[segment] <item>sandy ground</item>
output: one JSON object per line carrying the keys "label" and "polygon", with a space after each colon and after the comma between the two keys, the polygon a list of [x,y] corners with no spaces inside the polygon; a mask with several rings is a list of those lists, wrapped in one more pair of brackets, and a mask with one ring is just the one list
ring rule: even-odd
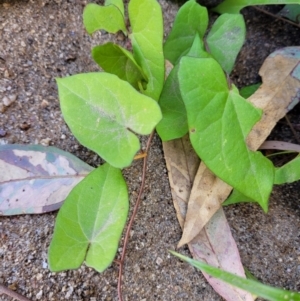
{"label": "sandy ground", "polygon": [[[29,144],[36,143],[49,144],[70,152],[95,167],[100,161],[98,157],[78,144],[63,121],[59,106],[55,78],[78,73],[99,70],[89,55],[92,46],[114,38],[110,34],[98,33],[92,38],[85,33],[82,24],[82,11],[86,1],[76,0],[63,1],[59,0],[0,0],[0,102],[5,97],[16,100],[0,114],[0,144],[14,143]],[[155,137],[149,160],[148,174],[142,205],[134,225],[128,249],[124,277],[124,300],[187,300],[216,301],[222,300],[195,269],[168,255],[168,249],[174,249],[181,234],[173,206],[160,139]],[[85,300],[90,301],[117,300],[117,279],[118,267],[113,265],[101,275],[84,265],[78,270],[52,274],[47,267],[47,251],[53,230],[55,213],[33,216],[0,217],[0,282],[33,300]],[[265,215],[257,205],[243,204],[229,207],[225,210],[240,251],[243,264],[260,280],[271,285],[300,291],[300,204],[300,183],[275,188],[270,201],[270,211]],[[244,11],[247,24],[247,40],[239,58],[232,78],[240,86],[259,81],[258,70],[266,56],[276,49],[286,46],[300,45],[300,29],[249,8]],[[133,206],[139,188],[141,172],[141,162],[134,162],[133,166],[125,170],[130,192],[130,201]],[[161,0],[167,31],[178,7],[174,3]],[[273,134],[273,138],[295,142],[290,130],[283,121]],[[300,124],[299,107],[288,115],[294,124]],[[12,299],[0,294],[0,300],[7,301]],[[188,255],[187,249],[182,247],[181,252]]]}

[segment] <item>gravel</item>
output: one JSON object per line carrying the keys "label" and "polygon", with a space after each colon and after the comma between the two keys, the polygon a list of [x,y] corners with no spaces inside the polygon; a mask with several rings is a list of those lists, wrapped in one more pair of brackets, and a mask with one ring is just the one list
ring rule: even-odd
{"label": "gravel", "polygon": [[[72,153],[93,166],[97,166],[101,161],[94,153],[79,145],[64,122],[60,111],[55,78],[84,72],[97,71],[99,67],[91,60],[90,50],[93,45],[116,39],[112,35],[100,32],[91,37],[84,31],[82,23],[82,10],[87,1],[75,0],[62,1],[58,0],[0,0],[0,144],[15,143],[52,145]],[[196,270],[171,256],[167,251],[175,248],[181,236],[181,232],[173,206],[160,139],[156,135],[150,155],[147,179],[141,207],[132,230],[125,266],[123,284],[125,300],[188,300],[217,301],[222,300]],[[98,273],[84,265],[77,270],[54,273],[49,271],[47,261],[47,250],[51,239],[56,212],[48,214],[0,217],[0,283],[33,300],[98,300],[117,300],[117,283],[118,267],[115,263],[103,273]],[[264,214],[256,204],[241,204],[226,208],[226,213],[241,254],[243,264],[260,280],[271,285],[300,291],[300,204],[300,183],[294,184],[276,187],[271,196],[269,214]],[[258,70],[269,53],[281,47],[300,44],[300,29],[250,8],[244,10],[247,26],[247,41],[238,59],[232,78],[239,87],[259,81]],[[134,204],[140,184],[142,162],[134,162],[132,166],[124,171],[130,191],[130,204]],[[165,18],[165,28],[169,30],[177,8],[177,4],[161,0]],[[281,122],[273,134],[273,138],[294,142],[294,138],[286,124]],[[299,107],[290,113],[291,122],[300,124]],[[12,299],[0,294],[0,300],[7,301]],[[186,246],[179,251],[188,256],[188,251]]]}

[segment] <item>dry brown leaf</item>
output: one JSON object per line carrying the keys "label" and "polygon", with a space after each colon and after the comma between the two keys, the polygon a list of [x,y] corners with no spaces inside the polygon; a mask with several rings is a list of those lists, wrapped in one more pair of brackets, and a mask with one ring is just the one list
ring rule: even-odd
{"label": "dry brown leaf", "polygon": [[[190,250],[195,260],[203,260],[208,263],[240,276],[245,277],[244,271],[236,244],[233,238],[225,216],[221,208],[205,226],[196,238],[188,244]],[[199,158],[194,151],[190,143],[187,134],[184,138],[163,142],[163,146],[168,172],[174,206],[176,210],[179,222],[182,228],[184,223],[188,201],[199,162]],[[252,295],[213,278],[206,274],[204,275],[215,291],[219,293],[225,300],[232,301],[253,301]]]}
{"label": "dry brown leaf", "polygon": [[[263,115],[260,121],[255,125],[247,138],[247,144],[251,150],[257,150],[266,139],[276,124],[295,104],[295,100],[299,100],[298,92],[300,85],[299,80],[291,74],[299,63],[299,59],[296,54],[296,47],[288,47],[273,53],[266,59],[259,73],[261,75],[263,82],[262,86],[248,99],[252,104],[263,110]],[[203,227],[220,207],[222,202],[228,197],[232,188],[212,174],[212,172],[201,163],[194,182],[190,198],[188,204],[188,208],[182,237],[178,245],[179,247],[189,242],[199,234]]]}
{"label": "dry brown leaf", "polygon": [[163,142],[163,148],[166,162],[169,174],[169,179],[173,201],[177,216],[179,222],[181,227],[183,228],[188,202],[194,179],[200,162],[199,158],[193,149],[190,143],[188,134],[182,138],[173,140],[167,142]]}

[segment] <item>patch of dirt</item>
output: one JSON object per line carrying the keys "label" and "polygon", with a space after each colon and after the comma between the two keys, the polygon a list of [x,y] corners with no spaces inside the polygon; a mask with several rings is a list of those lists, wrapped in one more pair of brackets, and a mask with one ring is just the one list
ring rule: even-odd
{"label": "patch of dirt", "polygon": [[[101,32],[91,37],[84,31],[82,23],[82,9],[88,1],[74,0],[6,0],[0,1],[0,102],[4,98],[12,102],[10,106],[0,108],[0,143],[41,144],[52,145],[72,153],[93,166],[98,165],[101,161],[94,153],[79,145],[65,124],[60,111],[55,78],[84,72],[97,71],[98,67],[91,59],[90,52],[91,46],[115,39],[112,35]],[[132,231],[126,259],[123,286],[125,300],[190,300],[215,301],[222,300],[195,269],[179,261],[168,253],[168,249],[175,249],[181,233],[172,202],[168,179],[160,139],[155,137],[150,155],[146,185],[142,203]],[[114,264],[101,275],[84,265],[77,270],[51,274],[47,265],[47,250],[52,236],[55,213],[33,216],[0,217],[0,283],[11,287],[32,300],[87,300],[91,301],[117,300],[117,283],[118,267]],[[275,188],[272,194],[269,213],[265,215],[258,206],[253,204],[243,204],[227,207],[226,213],[241,254],[243,264],[260,280],[271,285],[300,291],[300,204],[300,182]],[[265,58],[277,48],[300,45],[300,32],[298,28],[257,11],[253,7],[243,10],[247,25],[247,40],[239,57],[232,78],[239,87],[259,81],[258,71]],[[130,191],[130,202],[133,207],[139,187],[142,165],[137,160],[132,167],[124,171]],[[166,29],[169,30],[177,9],[177,4],[161,0],[165,17]],[[295,143],[287,124],[281,123],[273,134],[275,138]],[[289,114],[292,122],[300,124],[299,108]],[[2,295],[0,300],[7,301],[12,299]],[[187,247],[179,251],[188,256]]]}

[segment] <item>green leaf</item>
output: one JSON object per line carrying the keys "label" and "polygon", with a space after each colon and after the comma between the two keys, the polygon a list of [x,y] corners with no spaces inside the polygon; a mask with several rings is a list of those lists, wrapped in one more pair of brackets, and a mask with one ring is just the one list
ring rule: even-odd
{"label": "green leaf", "polygon": [[300,294],[296,292],[284,290],[265,285],[255,280],[247,279],[243,278],[219,269],[209,265],[203,262],[197,261],[182,255],[171,250],[170,253],[184,261],[185,261],[203,272],[208,274],[215,278],[219,279],[246,291],[270,301],[300,301]]}
{"label": "green leaf", "polygon": [[200,159],[204,161],[208,168],[220,178],[250,198],[258,202],[266,212],[267,210],[268,199],[272,189],[274,174],[274,169],[272,163],[259,152],[254,152],[249,150],[245,142],[247,136],[253,126],[261,118],[261,110],[255,108],[247,101],[240,96],[237,89],[233,86],[231,90],[228,87],[224,73],[220,66],[215,60],[210,58],[202,59],[186,57],[181,59],[178,75],[181,94],[185,104],[187,112],[190,137],[191,142]]}
{"label": "green leaf", "polygon": [[146,0],[142,1],[138,0],[132,0],[129,2],[128,9],[129,17],[131,25],[132,33],[130,36],[132,44],[134,57],[136,61],[141,67],[147,76],[148,82],[147,87],[144,93],[148,96],[158,101],[164,82],[164,59],[162,47],[163,39],[163,22],[161,8],[159,4],[156,0]]}
{"label": "green leaf", "polygon": [[131,53],[125,49],[110,42],[103,45],[97,46],[93,48],[92,53],[93,58],[96,62],[104,71],[117,75],[119,78],[128,82],[135,88],[138,89],[138,82],[142,82],[146,81],[145,76],[143,76],[143,72],[139,66],[136,62]]}
{"label": "green leaf", "polygon": [[119,9],[123,16],[124,18],[124,5],[123,0],[105,0],[105,6],[112,5],[114,5]]}
{"label": "green leaf", "polygon": [[240,94],[242,97],[247,99],[248,98],[257,91],[257,90],[261,85],[261,83],[256,83],[258,84],[254,84],[252,85],[246,86],[240,89]]}
{"label": "green leaf", "polygon": [[243,16],[240,14],[222,14],[216,21],[213,25],[207,37],[207,43],[209,51],[212,55],[219,63],[222,67],[224,71],[228,74],[232,71],[237,56],[245,40],[246,30],[245,22]]}
{"label": "green leaf", "polygon": [[247,6],[256,5],[269,5],[276,4],[274,5],[287,4],[299,4],[299,0],[226,0],[220,4],[212,10],[221,14],[224,13],[228,13],[235,14],[239,13],[241,9]]}
{"label": "green leaf", "polygon": [[300,5],[298,4],[292,4],[288,5],[285,5],[283,9],[277,14],[280,15],[293,21],[297,23],[300,23]]}
{"label": "green leaf", "polygon": [[79,141],[83,145],[94,151],[114,167],[122,168],[130,165],[134,156],[140,147],[139,140],[133,132],[143,135],[150,134],[161,118],[160,108],[156,102],[150,98],[139,93],[128,83],[119,79],[117,76],[106,73],[87,73],[72,76],[57,80],[61,109],[65,120],[74,135]]}
{"label": "green leaf", "polygon": [[[178,77],[178,64],[172,70],[169,75],[166,81],[161,95],[159,100],[159,104],[162,111],[163,117],[159,124],[157,125],[156,129],[160,137],[164,141],[166,141],[182,137],[188,132],[187,117],[185,106],[180,93]],[[194,42],[187,55],[191,57],[209,57],[210,55],[204,49],[203,41],[202,41],[197,33],[194,38]]]}
{"label": "green leaf", "polygon": [[226,201],[221,204],[224,206],[226,206],[239,203],[248,202],[255,202],[255,201],[248,197],[244,195],[235,189],[234,189],[231,194],[226,200]]}
{"label": "green leaf", "polygon": [[104,164],[93,171],[72,190],[59,212],[57,217],[52,240],[50,246],[48,256],[51,271],[58,271],[78,268],[85,259],[86,264],[100,272],[104,271],[112,262],[117,251],[119,240],[125,224],[128,212],[128,196],[127,187],[120,170],[113,167],[108,164]]}
{"label": "green leaf", "polygon": [[92,3],[86,4],[83,14],[83,22],[86,29],[89,34],[91,34],[98,30],[104,30],[110,33],[115,33],[121,30],[126,34],[127,32],[124,20],[124,16],[118,7],[114,5],[102,6]]}
{"label": "green leaf", "polygon": [[198,4],[195,0],[190,0],[183,5],[179,10],[177,14],[171,31],[164,45],[164,52],[166,59],[170,61],[174,66],[178,61],[179,59],[188,52],[192,45],[196,34],[202,39],[204,35],[207,28],[208,22],[208,16],[207,9]]}
{"label": "green leaf", "polygon": [[291,183],[299,180],[300,178],[300,156],[297,156],[296,158],[287,163],[281,167],[275,169],[275,175],[274,184],[278,184]]}

